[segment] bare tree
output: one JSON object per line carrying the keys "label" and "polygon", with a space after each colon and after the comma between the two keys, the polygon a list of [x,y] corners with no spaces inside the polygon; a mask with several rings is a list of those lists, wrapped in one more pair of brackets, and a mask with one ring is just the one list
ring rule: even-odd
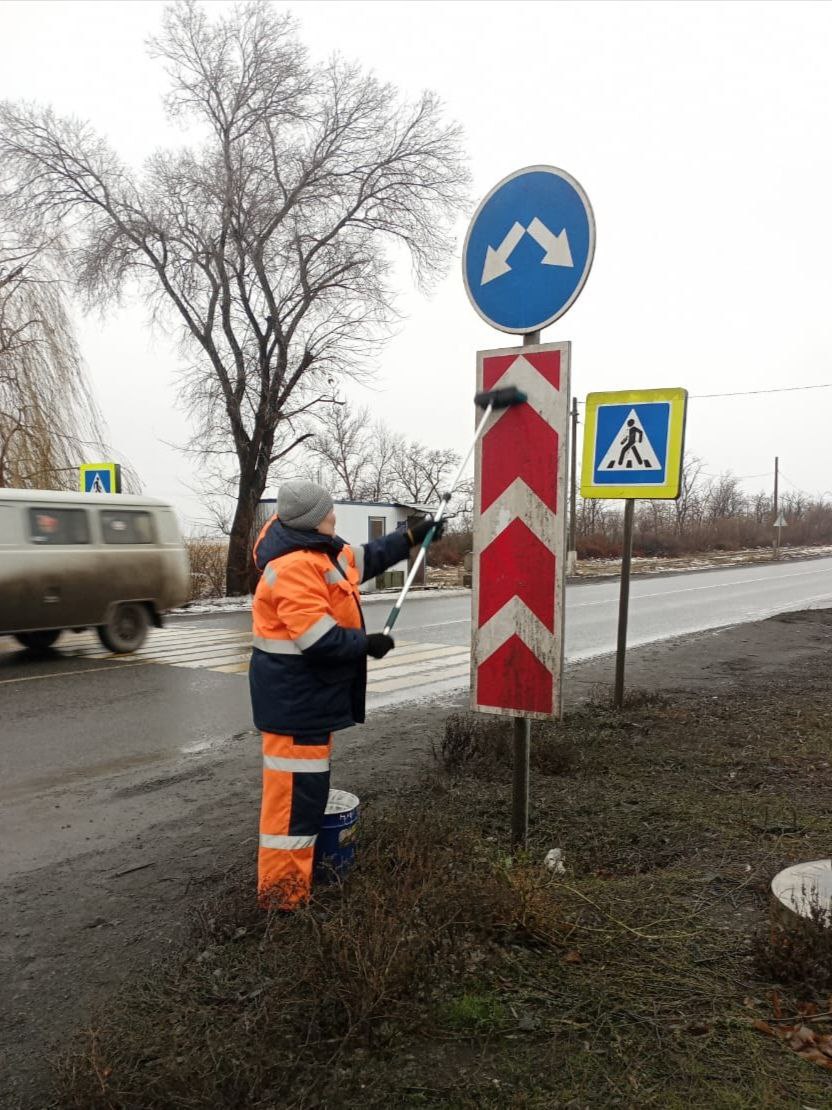
{"label": "bare tree", "polygon": [[445,494],[454,469],[460,462],[459,454],[450,449],[431,449],[415,441],[408,443],[401,441],[393,454],[391,470],[400,494],[416,504],[436,503]]}
{"label": "bare tree", "polygon": [[684,455],[681,468],[679,497],[673,502],[673,509],[676,535],[682,536],[691,524],[701,522],[703,493],[702,488],[702,473],[705,465],[702,459],[694,455]]}
{"label": "bare tree", "polygon": [[368,407],[363,407],[353,411],[343,402],[321,410],[318,415],[323,426],[321,430],[308,441],[307,448],[314,467],[316,463],[322,472],[322,482],[337,496],[344,496],[350,500],[358,500],[363,488],[364,475],[368,465],[368,456],[371,446],[368,441],[370,417]]}
{"label": "bare tree", "polygon": [[768,523],[772,513],[772,496],[770,491],[759,491],[750,498],[750,510],[756,523],[759,524]]}
{"label": "bare tree", "polygon": [[781,495],[780,500],[780,507],[789,519],[790,523],[794,523],[802,519],[807,513],[811,507],[811,500],[809,495],[800,490],[795,489]]}
{"label": "bare tree", "polygon": [[345,403],[337,408],[323,409],[317,415],[324,429],[309,440],[304,449],[308,460],[306,471],[313,479],[321,481],[338,496],[371,502],[396,501],[436,505],[444,493],[452,491],[453,497],[447,515],[451,531],[470,531],[473,508],[473,479],[462,480],[454,492],[447,488],[460,457],[452,450],[436,450],[414,441],[409,443],[380,419],[371,422],[368,406],[352,409]]}
{"label": "bare tree", "polygon": [[706,495],[707,512],[709,520],[713,524],[721,520],[737,517],[744,513],[746,506],[746,500],[737,477],[729,472],[725,472],[709,483]]}
{"label": "bare tree", "polygon": [[579,536],[586,537],[598,533],[605,533],[607,518],[609,514],[609,505],[605,500],[590,498],[578,498],[578,507],[577,532]]}
{"label": "bare tree", "polygon": [[7,231],[0,234],[0,487],[76,489],[79,462],[103,452],[103,425],[89,388],[50,244],[27,246]]}
{"label": "bare tree", "polygon": [[643,538],[649,535],[657,539],[661,532],[669,525],[672,511],[667,501],[654,499],[639,501],[636,505],[636,526],[639,533]]}
{"label": "bare tree", "polygon": [[380,418],[370,425],[366,441],[368,448],[366,465],[364,471],[361,497],[365,500],[375,502],[391,500],[400,496],[400,492],[396,487],[393,471],[393,461],[403,441],[401,434],[393,432]]}
{"label": "bare tree", "polygon": [[296,38],[291,17],[280,15],[264,0],[254,0],[212,20],[192,1],[169,6],[151,52],[165,64],[170,79],[169,112],[197,124],[202,143],[154,154],[141,173],[133,173],[88,125],[24,105],[5,104],[0,111],[0,153],[16,181],[19,219],[69,228],[73,236],[72,265],[90,302],[106,303],[132,279],[143,290],[154,312],[171,311],[180,322],[189,360],[182,391],[198,429],[191,448],[202,452],[233,450],[237,484],[227,575],[229,594],[247,589],[248,547],[255,509],[273,465],[299,443],[298,419],[331,393],[339,376],[361,374],[386,333],[394,310],[390,248],[398,244],[409,252],[417,282],[424,288],[444,268],[450,252],[452,221],[466,200],[467,174],[461,159],[459,128],[443,123],[439,101],[427,92],[414,104],[403,104],[393,88],[339,60],[312,67]]}

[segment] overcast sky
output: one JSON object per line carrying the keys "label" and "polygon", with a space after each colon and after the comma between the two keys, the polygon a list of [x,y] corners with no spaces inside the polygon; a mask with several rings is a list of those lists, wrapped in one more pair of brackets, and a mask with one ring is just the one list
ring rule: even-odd
{"label": "overcast sky", "polygon": [[[476,201],[510,171],[537,162],[563,167],[580,181],[592,202],[598,227],[595,264],[583,292],[569,312],[543,333],[543,341],[573,341],[573,392],[684,385],[690,392],[687,450],[705,458],[709,474],[732,470],[752,491],[770,483],[774,455],[780,455],[784,487],[832,495],[830,440],[831,389],[719,399],[697,399],[696,395],[832,383],[832,6],[820,3],[689,3],[319,2],[290,3],[315,58],[337,52],[359,61],[412,97],[430,86],[465,129]],[[146,55],[144,40],[160,26],[161,2],[0,2],[0,96],[39,100],[91,121],[129,162],[138,165],[152,149],[178,141],[162,112],[163,73]],[[490,328],[474,313],[464,293],[458,251],[447,277],[429,300],[414,293],[402,274],[402,325],[378,362],[376,388],[346,393],[372,405],[394,428],[433,445],[463,448],[470,431],[476,349],[515,345],[516,339]],[[78,318],[82,347],[113,444],[137,467],[147,492],[172,499],[187,520],[199,520],[198,475],[173,446],[189,433],[176,401],[177,352],[170,336],[150,332],[140,303],[99,318]]]}

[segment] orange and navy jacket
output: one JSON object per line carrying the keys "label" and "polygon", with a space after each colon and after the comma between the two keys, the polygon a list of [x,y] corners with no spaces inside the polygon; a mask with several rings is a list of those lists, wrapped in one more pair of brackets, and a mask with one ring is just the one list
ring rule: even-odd
{"label": "orange and navy jacket", "polygon": [[254,723],[261,731],[299,736],[316,736],[363,722],[365,706],[367,640],[360,603],[359,585],[407,557],[410,546],[406,531],[394,532],[364,545],[348,546],[340,538],[288,528],[275,517],[265,525],[254,547],[254,560],[262,574],[253,600],[253,646],[249,677]]}

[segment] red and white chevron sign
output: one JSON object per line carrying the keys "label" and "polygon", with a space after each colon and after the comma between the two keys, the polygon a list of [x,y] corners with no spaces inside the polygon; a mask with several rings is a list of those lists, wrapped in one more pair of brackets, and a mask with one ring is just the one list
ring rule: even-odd
{"label": "red and white chevron sign", "polygon": [[529,402],[495,412],[476,448],[473,598],[472,707],[485,712],[542,719],[559,713],[563,648],[563,616],[566,503],[566,456],[568,432],[570,343],[557,343],[478,352],[477,390],[482,391],[512,385],[526,393]]}

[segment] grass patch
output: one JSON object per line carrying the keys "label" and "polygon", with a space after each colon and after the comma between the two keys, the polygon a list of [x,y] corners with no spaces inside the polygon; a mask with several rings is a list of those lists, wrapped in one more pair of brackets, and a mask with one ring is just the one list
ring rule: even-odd
{"label": "grass patch", "polygon": [[511,1016],[505,1004],[496,993],[470,993],[466,992],[456,997],[452,997],[438,1007],[437,1018],[438,1026],[458,1031],[480,1033],[488,1029],[497,1030],[509,1021]]}
{"label": "grass patch", "polygon": [[[792,1020],[828,1026],[829,935],[783,940],[769,926],[769,882],[780,867],[828,854],[832,830],[832,697],[823,658],[790,676],[716,698],[698,695],[634,698],[622,712],[594,705],[533,733],[532,821],[528,854],[509,857],[510,737],[503,723],[457,716],[436,748],[443,769],[422,786],[362,815],[358,867],[342,889],[322,890],[312,906],[292,917],[262,917],[254,908],[250,870],[196,911],[189,943],[178,957],[127,987],[63,1058],[58,1077],[60,1106],[96,1110],[214,1107],[288,1108],[379,1106],[579,1108],[616,1106],[668,1110],[831,1107],[831,1077],[753,1023]],[[561,847],[567,872],[549,873],[541,861],[549,848]]]}

